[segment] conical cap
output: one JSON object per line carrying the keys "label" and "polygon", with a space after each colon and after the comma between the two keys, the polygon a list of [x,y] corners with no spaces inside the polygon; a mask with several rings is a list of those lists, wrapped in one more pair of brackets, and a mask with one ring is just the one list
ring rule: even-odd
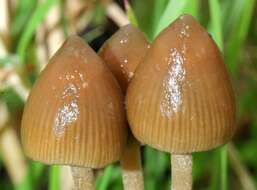
{"label": "conical cap", "polygon": [[40,76],[33,88],[26,104],[22,120],[21,136],[25,152],[30,158],[49,164],[63,164],[96,168],[102,167],[107,164],[119,159],[125,143],[125,130],[126,126],[123,102],[123,96],[117,82],[109,70],[93,50],[78,37],[70,36],[63,45],[50,61]]}
{"label": "conical cap", "polygon": [[[113,34],[111,38],[105,42],[99,52],[99,55],[110,69],[118,81],[125,95],[129,82],[133,78],[135,70],[142,60],[150,46],[142,32],[132,25],[128,23],[128,25],[122,27],[114,34]],[[127,145],[124,151],[123,156],[123,162],[127,164],[127,160],[124,162],[124,158],[130,159],[131,158],[130,154],[132,149],[133,152],[135,147],[138,148],[139,145],[137,141],[133,136],[130,130],[128,132]],[[131,160],[132,163],[135,163],[135,160]]]}
{"label": "conical cap", "polygon": [[227,71],[221,54],[214,42],[205,30],[192,16],[184,15],[179,18],[162,32],[152,44],[143,62],[139,66],[130,84],[127,94],[127,113],[129,122],[133,133],[137,139],[144,143],[163,151],[174,153],[188,153],[207,150],[214,148],[227,142],[235,132],[235,102],[234,95]]}
{"label": "conical cap", "polygon": [[126,91],[128,84],[130,80],[133,76],[136,68],[141,61],[145,55],[147,50],[150,46],[142,32],[132,25],[128,24],[128,25],[124,26],[117,31],[109,40],[105,42],[101,49],[100,48],[99,54],[108,66],[120,84],[120,85],[124,93]]}

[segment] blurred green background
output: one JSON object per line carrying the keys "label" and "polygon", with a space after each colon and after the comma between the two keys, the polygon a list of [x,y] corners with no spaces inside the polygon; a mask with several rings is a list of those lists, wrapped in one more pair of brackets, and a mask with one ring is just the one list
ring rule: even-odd
{"label": "blurred green background", "polygon": [[[0,189],[31,190],[37,189],[62,190],[69,189],[67,170],[56,166],[49,167],[27,159],[22,152],[19,135],[20,121],[24,104],[29,91],[41,70],[51,55],[56,51],[67,35],[77,33],[81,36],[97,51],[105,40],[109,38],[122,24],[123,20],[127,19],[143,31],[150,42],[170,23],[181,14],[188,13],[194,16],[210,33],[223,53],[225,61],[230,72],[236,94],[238,107],[237,122],[238,130],[232,142],[224,147],[207,152],[195,153],[193,170],[194,184],[194,189],[219,190],[231,189],[236,190],[252,190],[257,189],[257,18],[257,4],[255,0],[145,0],[118,1],[102,0],[81,1],[76,0],[0,0],[0,148]],[[142,160],[144,169],[145,185],[145,190],[170,189],[170,160],[169,155],[147,147],[142,147]],[[97,172],[96,190],[117,190],[122,189],[121,171],[117,163]]]}

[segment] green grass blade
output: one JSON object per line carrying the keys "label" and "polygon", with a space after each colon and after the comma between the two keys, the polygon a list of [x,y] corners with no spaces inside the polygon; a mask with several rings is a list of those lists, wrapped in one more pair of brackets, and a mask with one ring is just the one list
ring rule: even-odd
{"label": "green grass blade", "polygon": [[88,43],[89,43],[98,37],[103,34],[103,29],[101,27],[97,27],[95,28],[90,31],[86,33],[85,34],[83,37],[87,42]]}
{"label": "green grass blade", "polygon": [[38,188],[36,188],[38,181],[39,183],[39,179],[42,175],[45,167],[43,164],[36,162],[31,162],[31,163],[28,169],[27,174],[24,179],[23,182],[15,187],[15,190],[33,190]]}
{"label": "green grass blade", "polygon": [[31,14],[35,8],[36,6],[37,1],[26,0],[22,0],[17,2],[17,6],[14,13],[14,17],[12,22],[11,23],[11,36],[14,38],[21,33],[24,28],[24,26],[27,22],[29,19]]}
{"label": "green grass blade", "polygon": [[51,6],[55,4],[58,0],[47,0],[43,3],[39,5],[38,5],[30,19],[28,23],[25,27],[25,29],[18,43],[17,52],[21,60],[22,61],[26,60],[25,59],[26,50],[32,38],[37,27],[41,22],[51,7]]}
{"label": "green grass blade", "polygon": [[48,189],[51,190],[59,190],[59,176],[60,170],[59,166],[50,166],[49,173],[49,182],[48,186],[49,184]]}
{"label": "green grass blade", "polygon": [[220,189],[222,190],[226,190],[229,189],[228,186],[228,166],[227,161],[228,163],[227,151],[227,147],[225,146],[220,149],[220,157],[221,161],[220,159],[221,169],[221,185]]}
{"label": "green grass blade", "polygon": [[158,24],[162,14],[168,2],[168,0],[157,0],[159,1],[153,0],[142,0],[138,1],[132,1],[132,4],[131,4],[138,22],[138,27],[145,33],[148,40],[152,41],[154,38],[154,31]]}
{"label": "green grass blade", "polygon": [[223,51],[223,41],[222,28],[221,11],[220,5],[218,0],[209,0],[210,13],[211,23],[211,32],[213,36],[213,37],[221,51]]}
{"label": "green grass blade", "polygon": [[60,1],[61,15],[60,13],[61,18],[60,19],[61,27],[64,33],[64,36],[67,37],[68,37],[69,33],[69,29],[68,28],[69,26],[68,19],[65,13],[66,8],[65,1]]}
{"label": "green grass blade", "polygon": [[163,13],[166,8],[166,7],[168,3],[167,1],[161,0],[163,1],[158,1],[156,2],[154,7],[153,10],[153,16],[152,20],[153,26],[150,36],[151,34],[151,40],[154,40],[155,36],[155,31],[158,26],[159,23],[161,19]]}
{"label": "green grass blade", "polygon": [[135,25],[133,26],[138,26],[138,22],[135,14],[134,11],[131,6],[128,0],[124,0],[125,7],[127,16],[131,24]]}
{"label": "green grass blade", "polygon": [[228,167],[228,158],[227,147],[226,145],[214,151],[213,152],[213,163],[211,169],[212,176],[211,180],[211,184],[210,189],[212,190],[216,190],[218,189],[223,190],[227,190],[231,188],[229,188]]}
{"label": "green grass blade", "polygon": [[179,16],[182,14],[190,14],[197,18],[198,18],[199,6],[199,0],[170,0],[165,9],[157,25],[154,30],[154,38],[165,28]]}
{"label": "green grass blade", "polygon": [[211,156],[212,162],[210,169],[211,173],[211,183],[209,188],[207,189],[214,190],[220,189],[220,174],[221,170],[220,169],[221,165],[220,162],[221,158],[220,149],[216,150],[214,150]]}
{"label": "green grass blade", "polygon": [[96,189],[99,190],[107,190],[108,186],[110,182],[110,180],[112,177],[112,173],[114,169],[114,167],[115,166],[112,165],[108,166],[105,170],[103,175],[101,179],[99,179],[96,183]]}
{"label": "green grass blade", "polygon": [[196,18],[197,19],[199,19],[199,15],[200,17],[199,12],[200,12],[199,9],[199,0],[190,0],[192,1],[188,1],[186,6],[184,10],[184,13],[186,13],[190,14]]}
{"label": "green grass blade", "polygon": [[151,190],[155,190],[157,185],[157,182],[155,177],[155,173],[157,157],[156,151],[150,147],[146,146],[145,145],[144,152],[145,162],[143,168],[144,166],[144,170],[147,175],[146,176],[145,185],[146,189]]}
{"label": "green grass blade", "polygon": [[234,1],[232,4],[230,0],[224,0],[226,1],[221,1],[222,15],[223,28],[224,38],[226,38],[230,36],[229,32],[233,30],[230,29],[233,29],[238,22],[240,18],[240,14],[239,13],[241,12],[244,2],[241,0],[234,0]]}
{"label": "green grass blade", "polygon": [[240,50],[247,36],[250,24],[252,18],[252,14],[254,9],[255,0],[246,0],[242,1],[244,2],[241,13],[239,13],[240,15],[239,20],[236,24],[234,28],[232,29],[231,33],[226,49],[225,55],[226,60],[229,65],[229,68],[232,73],[232,74],[236,74],[238,65],[237,66],[237,61]]}
{"label": "green grass blade", "polygon": [[170,154],[165,153],[161,152],[158,152],[157,157],[157,161],[155,165],[156,165],[156,173],[160,175],[158,176],[162,176],[165,175],[165,170],[170,167]]}
{"label": "green grass blade", "polygon": [[[220,5],[219,0],[209,0],[210,14],[211,14],[210,17],[211,18],[210,22],[211,32],[214,40],[217,44],[221,51],[223,51],[223,40],[221,12],[221,8]],[[228,168],[227,161],[228,163],[227,150],[225,146],[221,148],[220,148],[218,152],[217,153],[219,158],[219,162],[221,173],[219,181],[220,181],[220,185],[219,189],[223,190],[227,190],[228,188],[228,181],[227,183],[228,177]],[[217,186],[217,184],[213,184],[212,187],[213,188],[215,189]]]}
{"label": "green grass blade", "polygon": [[92,22],[96,24],[96,25],[100,25],[105,22],[105,12],[106,12],[105,8],[101,3],[97,3],[95,6],[93,13]]}
{"label": "green grass blade", "polygon": [[155,37],[165,28],[181,14],[186,6],[188,0],[179,0],[181,1],[175,0],[170,0],[164,12],[163,13],[159,23],[158,24],[154,34],[154,38]]}

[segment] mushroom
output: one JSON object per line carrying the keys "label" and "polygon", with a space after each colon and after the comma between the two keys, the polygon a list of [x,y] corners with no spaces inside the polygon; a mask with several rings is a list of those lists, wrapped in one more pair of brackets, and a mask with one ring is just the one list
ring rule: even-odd
{"label": "mushroom", "polygon": [[138,140],[155,148],[172,154],[172,189],[181,190],[190,190],[192,187],[192,158],[191,154],[194,152],[205,151],[218,147],[228,142],[235,132],[235,99],[231,83],[221,53],[210,36],[200,24],[191,15],[185,15],[180,17],[162,32],[153,43],[143,61],[137,69],[128,89],[126,98],[127,108],[127,117],[133,133]]}
{"label": "mushroom", "polygon": [[116,80],[109,70],[96,53],[80,38],[76,36],[70,36],[53,57],[43,71],[32,89],[25,107],[22,120],[21,133],[21,138],[25,153],[29,157],[34,160],[49,164],[71,165],[75,187],[75,189],[94,189],[93,184],[93,169],[103,167],[110,163],[119,160],[126,141],[126,132],[125,117],[122,92]]}
{"label": "mushroom", "polygon": [[[125,95],[129,82],[133,76],[136,68],[143,58],[149,46],[148,42],[142,32],[132,25],[130,24],[121,28],[107,41],[103,45],[99,52],[100,56],[108,66],[118,81]],[[125,190],[143,190],[144,188],[143,175],[140,156],[140,145],[136,139],[132,135],[130,129],[129,131],[128,140],[125,149],[121,158],[121,162],[123,181]]]}
{"label": "mushroom", "polygon": [[147,50],[150,46],[142,32],[132,25],[128,24],[119,29],[110,39],[105,42],[99,52],[99,55],[104,61],[110,69],[111,71],[117,79],[125,95],[128,85],[129,81],[131,80],[137,67],[144,57]]}

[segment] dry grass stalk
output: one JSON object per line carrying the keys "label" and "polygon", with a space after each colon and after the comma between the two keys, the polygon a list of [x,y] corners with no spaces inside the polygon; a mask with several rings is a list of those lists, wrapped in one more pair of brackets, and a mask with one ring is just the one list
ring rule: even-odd
{"label": "dry grass stalk", "polygon": [[125,13],[117,3],[116,3],[113,2],[108,5],[107,5],[106,9],[106,13],[108,17],[114,21],[119,27],[129,24],[129,21]]}
{"label": "dry grass stalk", "polygon": [[234,145],[235,144],[230,143],[226,146],[228,146],[228,155],[229,159],[231,162],[232,167],[234,170],[239,179],[242,186],[243,190],[256,190],[255,183],[248,171],[240,160],[239,157],[239,153]]}
{"label": "dry grass stalk", "polygon": [[36,34],[36,44],[37,48],[36,49],[38,58],[37,62],[38,60],[39,71],[41,71],[44,67],[48,60],[48,55],[46,41],[46,28],[43,22],[38,28]]}
{"label": "dry grass stalk", "polygon": [[[13,184],[17,185],[22,181],[26,174],[27,167],[17,135],[13,127],[9,126],[2,131],[0,138],[0,148],[5,166]],[[8,56],[9,34],[9,21],[10,15],[9,13],[10,9],[10,5],[15,5],[14,1],[10,2],[6,0],[1,0],[0,3],[0,56]],[[17,93],[24,99],[26,99],[28,94],[21,81],[17,74],[9,67],[5,67],[0,69],[0,87],[8,85],[12,86]],[[7,106],[2,102],[0,102],[0,111],[1,115],[0,120],[0,128],[4,128],[10,118],[7,110]]]}
{"label": "dry grass stalk", "polygon": [[84,1],[79,0],[75,0],[73,1],[66,1],[65,8],[66,17],[68,22],[68,26],[69,32],[73,34],[78,32],[79,31],[80,31],[88,24],[90,20],[90,15],[91,11],[88,11],[87,3]]}
{"label": "dry grass stalk", "polygon": [[7,66],[5,67],[0,69],[0,90],[4,89],[6,87],[12,87],[14,91],[18,94],[23,101],[24,101],[27,99],[29,91],[25,86],[22,81],[20,77],[12,66]]}
{"label": "dry grass stalk", "polygon": [[27,167],[18,138],[16,132],[12,126],[6,126],[8,122],[9,118],[9,116],[6,104],[4,102],[0,102],[0,129],[3,129],[1,133],[0,140],[0,150],[2,154],[3,161],[9,175],[14,185],[21,183],[25,175],[26,175]]}
{"label": "dry grass stalk", "polygon": [[8,41],[8,39],[10,24],[8,8],[8,0],[0,0],[0,37],[2,40],[5,46],[6,49],[7,47],[9,39]]}
{"label": "dry grass stalk", "polygon": [[17,137],[17,136],[16,132],[12,126],[7,126],[4,130],[1,135],[0,142],[0,148],[2,155],[3,161],[7,169],[7,171],[14,185],[17,185],[21,183],[25,176],[26,175],[27,167],[24,156],[23,155],[20,143]]}

